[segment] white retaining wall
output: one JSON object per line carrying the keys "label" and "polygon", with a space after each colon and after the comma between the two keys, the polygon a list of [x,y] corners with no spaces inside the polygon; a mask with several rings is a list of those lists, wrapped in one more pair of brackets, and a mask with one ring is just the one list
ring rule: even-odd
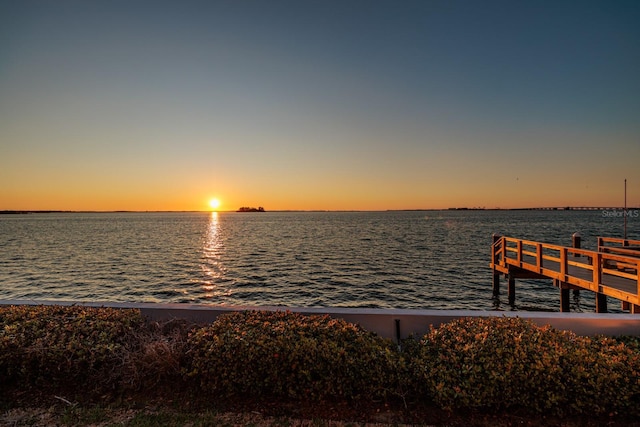
{"label": "white retaining wall", "polygon": [[483,317],[496,316],[517,317],[528,319],[541,326],[550,325],[557,329],[570,330],[580,335],[640,335],[640,314],[572,313],[546,312],[534,312],[451,310],[383,309],[355,308],[317,308],[266,306],[218,306],[176,303],[171,304],[49,301],[31,300],[0,300],[0,305],[60,305],[69,306],[73,305],[94,307],[131,308],[140,309],[142,314],[152,320],[160,321],[174,319],[183,319],[198,323],[210,323],[222,314],[237,311],[252,310],[287,311],[309,314],[328,315],[361,325],[365,329],[391,339],[405,338],[411,335],[419,336],[427,332],[431,326],[437,326],[455,319],[466,317]]}

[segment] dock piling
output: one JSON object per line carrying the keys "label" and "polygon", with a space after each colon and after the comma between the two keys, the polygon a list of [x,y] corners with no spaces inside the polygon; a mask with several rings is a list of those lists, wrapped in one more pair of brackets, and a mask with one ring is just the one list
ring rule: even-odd
{"label": "dock piling", "polygon": [[509,305],[513,306],[515,303],[515,278],[512,274],[508,274],[508,297]]}
{"label": "dock piling", "polygon": [[599,313],[606,313],[608,312],[607,307],[607,297],[605,294],[601,293],[597,292],[599,293],[596,293],[596,298],[595,302],[596,304],[596,312]]}
{"label": "dock piling", "polygon": [[[572,247],[578,249],[582,248],[581,247],[581,234],[578,232],[576,232],[572,234]],[[578,257],[579,256],[578,254],[574,254],[574,256]]]}
{"label": "dock piling", "polygon": [[569,289],[560,287],[560,291],[561,307],[561,312],[570,312],[570,294]]}

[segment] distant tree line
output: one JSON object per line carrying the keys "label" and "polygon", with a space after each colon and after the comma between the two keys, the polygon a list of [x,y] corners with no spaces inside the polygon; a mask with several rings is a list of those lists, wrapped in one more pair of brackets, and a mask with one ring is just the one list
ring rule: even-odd
{"label": "distant tree line", "polygon": [[237,212],[265,212],[264,208],[262,207],[254,208],[256,207],[240,207]]}

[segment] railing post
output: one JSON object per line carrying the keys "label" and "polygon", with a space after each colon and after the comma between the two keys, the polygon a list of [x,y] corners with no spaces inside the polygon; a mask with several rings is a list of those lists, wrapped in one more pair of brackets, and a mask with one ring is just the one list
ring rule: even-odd
{"label": "railing post", "polygon": [[602,266],[602,254],[599,252],[595,252],[593,256],[593,283],[596,288],[596,293],[599,288],[601,282]]}
{"label": "railing post", "polygon": [[603,264],[602,259],[602,254],[598,252],[594,254],[593,264],[593,281],[595,286],[596,298],[596,313],[607,313],[607,304],[606,295],[599,292],[602,276],[602,268]]}
{"label": "railing post", "polygon": [[[640,300],[640,259],[636,260],[636,272],[637,286],[636,288],[638,297]],[[639,308],[640,310],[640,307],[638,307]]]}
{"label": "railing post", "polygon": [[[492,261],[495,265],[499,260],[499,256],[496,250],[496,245],[498,241],[503,237],[496,233],[495,232],[492,236],[492,241],[493,241],[491,250],[492,254]],[[499,296],[500,278],[500,274],[494,267],[493,274],[493,296]],[[502,245],[504,249],[505,243],[503,240]],[[503,259],[505,255],[503,248]]]}
{"label": "railing post", "polygon": [[560,272],[562,276],[562,277],[563,282],[566,278],[568,268],[567,259],[567,250],[564,246],[560,251]]}
{"label": "railing post", "polygon": [[499,240],[503,237],[495,232],[493,235],[492,233],[492,257],[493,263],[497,263],[499,259],[499,253],[496,249],[496,245]]}
{"label": "railing post", "polygon": [[[576,249],[580,249],[581,247],[581,234],[578,232],[574,232],[572,235],[572,247]],[[565,255],[565,260],[563,264],[564,264],[562,268],[564,267],[564,274],[568,274],[568,267],[566,264],[567,260],[566,259],[566,252]],[[573,293],[576,298],[578,297],[580,292],[578,289],[574,289]],[[573,257],[579,259],[580,255],[574,252]]]}
{"label": "railing post", "polygon": [[516,249],[517,247],[517,259],[518,263],[522,263],[522,240],[518,239],[520,240],[517,240]]}
{"label": "railing post", "polygon": [[542,251],[542,243],[537,243],[536,248],[536,256],[537,258],[536,263],[538,271],[541,272],[543,264]]}

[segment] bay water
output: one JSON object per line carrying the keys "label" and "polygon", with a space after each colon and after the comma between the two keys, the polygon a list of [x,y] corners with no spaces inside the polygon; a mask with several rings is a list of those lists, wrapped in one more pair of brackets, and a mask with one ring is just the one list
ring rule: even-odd
{"label": "bay water", "polygon": [[[559,311],[559,291],[548,281],[517,281],[515,305],[507,305],[506,283],[498,299],[492,296],[492,273],[489,267],[492,233],[569,246],[573,232],[581,233],[583,249],[596,249],[596,236],[623,237],[622,210],[584,210],[499,210],[392,211],[386,212],[144,213],[39,213],[0,216],[0,299],[94,302],[142,302],[301,307],[343,307]],[[574,296],[571,311],[593,312],[595,306],[593,293],[584,291]],[[640,219],[631,212],[627,220],[627,238],[640,239]],[[614,300],[609,303],[610,312],[620,311],[620,304]]]}

